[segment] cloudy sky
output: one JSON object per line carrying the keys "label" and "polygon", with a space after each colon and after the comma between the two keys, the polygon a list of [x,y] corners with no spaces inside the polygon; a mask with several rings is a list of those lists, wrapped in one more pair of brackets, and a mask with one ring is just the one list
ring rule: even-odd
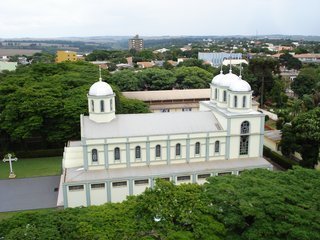
{"label": "cloudy sky", "polygon": [[81,36],[129,36],[138,33],[143,36],[182,35],[228,35],[283,34],[320,35],[320,0],[215,0],[1,0],[0,9],[0,38],[21,37],[58,37]]}

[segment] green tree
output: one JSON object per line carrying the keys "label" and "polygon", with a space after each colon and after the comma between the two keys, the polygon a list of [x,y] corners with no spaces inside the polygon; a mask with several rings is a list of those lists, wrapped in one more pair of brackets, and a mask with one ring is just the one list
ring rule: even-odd
{"label": "green tree", "polygon": [[285,93],[285,87],[284,82],[280,79],[276,79],[278,80],[275,80],[274,84],[269,94],[272,101],[278,107],[284,107],[288,100],[288,96]]}
{"label": "green tree", "polygon": [[304,113],[299,114],[292,122],[292,128],[296,138],[296,142],[300,147],[300,152],[303,159],[302,165],[306,167],[313,168],[317,164],[319,159],[320,137],[320,106],[314,109]]}
{"label": "green tree", "polygon": [[[67,140],[74,139],[79,139],[80,128],[79,123],[79,118],[80,114],[87,114],[87,102],[86,95],[91,85],[98,80],[99,74],[97,66],[84,62],[65,62],[57,64],[49,64],[39,63],[19,68],[14,72],[7,73],[0,76],[0,145],[10,149],[1,149],[1,151],[8,150],[24,150],[62,147]],[[116,94],[117,113],[149,112],[147,105],[142,102],[137,100],[133,101],[128,100],[119,93],[121,92],[114,87]],[[102,73],[103,79],[111,78],[107,71],[103,70]],[[132,87],[125,83],[127,87]]]}
{"label": "green tree", "polygon": [[273,75],[279,73],[279,62],[276,60],[272,58],[266,58],[258,57],[252,59],[249,64],[249,69],[256,77],[257,82],[254,84],[257,85],[257,86],[260,98],[260,105],[262,106],[264,105],[265,97],[266,93],[270,91],[273,86],[274,82],[274,78]]}
{"label": "green tree", "polygon": [[296,143],[296,139],[295,134],[293,131],[292,125],[290,124],[285,124],[282,129],[282,136],[280,144],[281,148],[281,151],[283,155],[290,157],[294,152],[299,150],[299,146]]}
{"label": "green tree", "polygon": [[156,236],[160,239],[167,238],[172,239],[174,236],[177,239],[220,239],[224,234],[224,228],[222,224],[218,222],[208,214],[206,206],[204,203],[202,198],[203,194],[202,189],[199,185],[185,184],[176,187],[172,182],[168,182],[163,180],[158,180],[154,188],[147,189],[144,194],[138,196],[136,210],[137,220],[142,228],[138,228],[138,231],[144,233],[144,236]]}
{"label": "green tree", "polygon": [[249,171],[245,171],[239,176],[225,176],[209,178],[209,184],[204,185],[207,198],[207,203],[213,217],[219,221],[224,223],[227,230],[226,239],[257,239],[261,240],[278,239],[290,239],[303,240],[320,239],[320,219],[318,218],[319,210],[318,204],[320,177],[320,172],[298,168],[284,172],[276,172],[260,169]]}
{"label": "green tree", "polygon": [[176,88],[183,89],[188,89],[197,88],[195,89],[202,88],[208,88],[209,85],[213,77],[212,73],[208,72],[205,70],[198,67],[181,67],[175,69],[174,74],[177,80],[176,81]]}
{"label": "green tree", "polygon": [[151,68],[153,69],[146,69],[141,71],[137,73],[137,76],[144,87],[144,89],[149,90],[168,90],[173,88],[175,83],[176,79],[172,72],[168,70],[155,68]]}
{"label": "green tree", "polygon": [[110,79],[110,82],[116,85],[120,88],[121,91],[137,91],[142,90],[143,85],[139,78],[138,79],[138,74],[130,70],[123,70],[113,73]]}
{"label": "green tree", "polygon": [[286,68],[290,70],[291,69],[299,70],[302,66],[302,64],[300,60],[294,57],[290,54],[288,53],[287,53],[280,55],[280,56],[279,60],[281,65],[286,67]]}
{"label": "green tree", "polygon": [[312,67],[305,67],[307,68],[302,68],[298,76],[294,80],[292,84],[291,83],[291,87],[295,94],[296,94],[300,97],[301,97],[305,94],[312,94],[315,90],[320,82],[320,67],[316,68]]}

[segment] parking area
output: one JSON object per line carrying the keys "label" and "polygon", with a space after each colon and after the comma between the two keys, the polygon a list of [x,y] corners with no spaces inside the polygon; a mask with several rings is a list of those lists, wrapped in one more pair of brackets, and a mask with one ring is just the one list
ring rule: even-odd
{"label": "parking area", "polygon": [[27,178],[4,180],[0,180],[0,212],[15,211],[56,207],[60,177],[61,176],[48,176],[42,177]]}

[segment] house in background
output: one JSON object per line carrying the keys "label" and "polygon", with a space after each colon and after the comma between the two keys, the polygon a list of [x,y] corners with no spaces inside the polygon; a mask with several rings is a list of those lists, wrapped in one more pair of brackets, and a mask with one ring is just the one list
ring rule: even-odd
{"label": "house in background", "polygon": [[16,62],[10,62],[4,61],[0,61],[0,72],[5,71],[3,70],[12,71],[16,70],[18,63]]}
{"label": "house in background", "polygon": [[132,99],[137,99],[142,101],[148,104],[151,112],[171,112],[194,111],[199,111],[199,101],[203,101],[210,100],[210,88],[206,89],[199,89],[171,90],[145,91],[141,91],[121,92],[126,97]]}

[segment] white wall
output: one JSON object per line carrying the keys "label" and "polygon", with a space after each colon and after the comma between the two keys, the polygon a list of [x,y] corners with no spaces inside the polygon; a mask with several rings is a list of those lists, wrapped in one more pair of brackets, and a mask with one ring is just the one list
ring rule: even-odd
{"label": "white wall", "polygon": [[104,188],[92,188],[90,184],[90,197],[91,205],[99,205],[103,204],[107,202],[107,194],[106,183]]}
{"label": "white wall", "polygon": [[[127,180],[127,185],[125,186],[113,186],[111,182],[111,202],[121,202],[127,198],[125,197],[129,195],[129,184]],[[123,182],[121,181],[120,181],[119,182]],[[117,182],[119,181],[115,181]]]}
{"label": "white wall", "polygon": [[68,201],[68,207],[72,207],[87,206],[86,195],[86,186],[82,184],[78,184],[80,185],[83,185],[84,188],[81,190],[69,190],[69,187],[67,187]]}

